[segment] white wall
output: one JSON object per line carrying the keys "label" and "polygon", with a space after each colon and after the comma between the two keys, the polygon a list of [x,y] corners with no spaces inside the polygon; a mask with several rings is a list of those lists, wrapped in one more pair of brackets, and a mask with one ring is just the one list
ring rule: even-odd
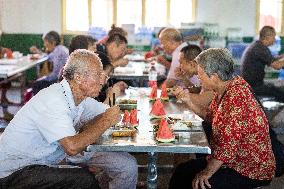
{"label": "white wall", "polygon": [[243,32],[244,36],[255,36],[256,14],[256,0],[197,0],[198,4],[197,5],[197,12],[196,21],[201,22],[218,23],[220,27],[221,33],[224,33],[228,27],[241,27]]}
{"label": "white wall", "polygon": [[[0,30],[1,28],[1,22],[3,32],[12,33],[45,33],[51,30],[62,31],[61,25],[62,21],[61,4],[61,0],[1,0],[3,5],[2,10],[0,5]],[[255,0],[197,0],[197,22],[219,23],[221,32],[225,33],[227,27],[241,27],[245,36],[255,36],[255,21],[256,7]]]}
{"label": "white wall", "polygon": [[3,32],[10,33],[45,33],[51,30],[55,30],[56,31],[61,32],[62,28],[61,27],[61,0],[2,0],[2,11],[0,8],[1,14],[1,19],[0,23],[2,23],[2,28]]}

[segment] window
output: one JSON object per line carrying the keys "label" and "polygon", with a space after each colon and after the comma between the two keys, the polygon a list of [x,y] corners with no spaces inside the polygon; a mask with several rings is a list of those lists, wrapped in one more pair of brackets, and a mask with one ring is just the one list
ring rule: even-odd
{"label": "window", "polygon": [[137,26],[141,26],[142,24],[142,0],[117,0],[117,20],[116,22],[118,26],[121,26],[121,24],[134,24]]}
{"label": "window", "polygon": [[258,9],[257,32],[258,33],[261,28],[266,25],[268,25],[274,27],[277,33],[283,33],[282,23],[283,17],[282,11],[283,9],[283,0],[258,0],[258,6],[257,4]]}
{"label": "window", "polygon": [[108,30],[113,23],[120,27],[123,24],[134,24],[138,27],[144,25],[148,27],[162,27],[170,24],[176,27],[180,27],[182,23],[194,22],[195,4],[196,0],[62,0],[63,16],[63,33],[75,33],[78,31],[82,33],[82,31],[88,31],[90,26],[98,27],[102,27]]}
{"label": "window", "polygon": [[113,22],[113,1],[111,0],[92,0],[92,9],[91,7],[92,15],[92,26],[98,27],[102,27],[108,29],[110,28]]}
{"label": "window", "polygon": [[65,21],[65,29],[69,31],[87,31],[89,27],[88,12],[88,0],[66,0],[65,3],[66,8],[65,11],[66,18]]}
{"label": "window", "polygon": [[180,27],[181,25],[181,23],[188,23],[193,22],[192,13],[192,1],[186,0],[174,0],[170,1],[170,24],[176,27]]}
{"label": "window", "polygon": [[155,26],[159,27],[166,26],[167,24],[167,0],[146,0],[145,5],[146,12],[145,13],[145,25],[151,27],[155,27]]}

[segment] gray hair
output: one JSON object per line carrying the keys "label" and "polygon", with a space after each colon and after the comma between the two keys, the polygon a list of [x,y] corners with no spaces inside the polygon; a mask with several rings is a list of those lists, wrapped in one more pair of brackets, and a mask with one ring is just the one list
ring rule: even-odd
{"label": "gray hair", "polygon": [[75,73],[82,75],[88,72],[90,67],[90,65],[96,66],[98,69],[98,71],[102,71],[102,64],[100,59],[97,54],[88,50],[82,49],[78,49],[76,50],[70,54],[66,63],[63,70],[63,77],[68,80],[73,80],[74,78]]}
{"label": "gray hair", "polygon": [[215,73],[217,73],[217,74],[221,80],[226,81],[230,80],[233,76],[234,70],[233,65],[234,67],[234,61],[230,53],[227,49],[221,48],[211,48],[209,49],[204,51],[199,54],[195,60],[196,60],[197,64],[204,68],[205,73],[209,75],[210,76]]}

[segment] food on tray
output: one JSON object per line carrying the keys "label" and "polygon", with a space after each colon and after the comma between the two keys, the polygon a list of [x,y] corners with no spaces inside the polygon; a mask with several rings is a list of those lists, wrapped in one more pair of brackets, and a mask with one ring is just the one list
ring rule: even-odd
{"label": "food on tray", "polygon": [[164,108],[163,104],[161,103],[160,99],[157,99],[153,105],[152,108],[151,113],[150,111],[150,116],[155,119],[161,119],[161,118],[165,117],[166,114]]}
{"label": "food on tray", "polygon": [[169,101],[169,97],[167,92],[166,83],[163,83],[162,86],[161,94],[160,99],[163,101]]}
{"label": "food on tray", "polygon": [[159,126],[157,133],[156,138],[157,141],[165,143],[172,142],[176,139],[175,138],[170,128],[169,127],[167,122],[166,119],[163,118],[160,123]]}
{"label": "food on tray", "polygon": [[132,137],[136,134],[136,130],[120,130],[118,131],[113,131],[112,134],[113,137]]}
{"label": "food on tray", "polygon": [[123,124],[126,125],[130,123],[130,115],[128,111],[129,110],[125,110],[122,121]]}
{"label": "food on tray", "polygon": [[155,101],[157,97],[157,85],[154,85],[152,88],[151,92],[149,97],[150,101]]}
{"label": "food on tray", "polygon": [[133,127],[137,127],[139,123],[138,119],[137,118],[137,109],[133,109],[132,111],[131,109],[130,116],[130,123]]}
{"label": "food on tray", "polygon": [[137,100],[131,99],[119,99],[118,102],[118,104],[137,104]]}
{"label": "food on tray", "polygon": [[192,123],[188,121],[187,122],[179,121],[180,122],[176,122],[176,123],[172,125],[172,129],[175,131],[183,130],[186,131],[191,129],[192,125]]}
{"label": "food on tray", "polygon": [[136,109],[137,107],[137,100],[131,99],[120,99],[117,101],[117,104],[120,108],[122,110],[129,110]]}

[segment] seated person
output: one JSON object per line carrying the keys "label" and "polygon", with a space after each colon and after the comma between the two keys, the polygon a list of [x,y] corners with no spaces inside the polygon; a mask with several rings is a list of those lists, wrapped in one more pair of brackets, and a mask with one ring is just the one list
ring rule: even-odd
{"label": "seated person", "polygon": [[[234,71],[233,68],[234,61],[228,50],[217,48],[213,48],[204,51],[195,59],[198,65],[198,77],[200,80],[203,88],[214,91],[215,95],[209,108],[201,110],[199,115],[212,124],[212,131],[211,146],[212,154],[205,159],[196,159],[179,165],[172,176],[169,188],[192,188],[197,189],[202,188],[221,189],[219,188],[242,189],[252,189],[261,186],[269,185],[275,173],[275,159],[272,150],[271,142],[269,134],[269,124],[264,112],[260,105],[253,95],[251,86],[240,76],[233,76]],[[191,108],[191,100],[187,92],[181,89],[175,94]]]}
{"label": "seated person", "polygon": [[115,67],[128,65],[128,59],[124,59],[123,57],[127,54],[127,39],[122,35],[118,34],[114,34],[110,36],[109,36],[107,40],[105,45],[102,45],[98,44],[97,47],[97,51],[100,51],[106,54],[110,58],[111,62],[111,64]]}
{"label": "seated person", "polygon": [[175,69],[175,74],[176,78],[183,82],[183,83],[185,87],[189,87],[194,86],[193,81],[191,81],[193,77],[197,75],[197,65],[195,61],[194,63],[194,60],[201,52],[202,51],[200,47],[196,45],[187,45],[181,49],[179,57],[180,66]]}
{"label": "seated person", "polygon": [[6,58],[12,58],[13,57],[12,54],[12,50],[8,48],[2,47],[0,45],[0,59],[5,57],[6,55]]}
{"label": "seated person", "polygon": [[154,59],[159,63],[165,66],[168,71],[170,69],[171,61],[170,63],[169,58],[165,53],[162,47],[161,48],[161,43],[159,38],[158,38],[162,30],[166,28],[163,28],[165,27],[161,28],[157,34],[158,35],[154,35],[154,38],[151,43],[151,51],[147,52],[145,55],[145,59],[150,61]]}
{"label": "seated person", "polygon": [[[42,90],[27,103],[21,109],[10,123],[1,136],[0,143],[0,186],[5,188],[7,186],[11,187],[15,186],[23,188],[99,188],[98,183],[95,177],[89,170],[96,168],[102,169],[106,173],[110,179],[108,186],[110,188],[119,188],[123,187],[129,189],[135,188],[137,181],[137,164],[135,159],[127,153],[103,152],[84,153],[84,149],[89,145],[95,143],[98,138],[110,127],[119,122],[121,118],[120,110],[117,106],[109,107],[99,102],[94,99],[99,93],[106,78],[102,68],[102,63],[96,54],[90,51],[81,49],[73,52],[69,57],[64,68],[63,75],[64,79],[60,83],[56,83],[47,88]],[[59,168],[66,158],[72,161],[67,155],[72,156],[79,162],[85,164],[88,168]]]}
{"label": "seated person", "polygon": [[[114,92],[116,97],[117,97],[124,93],[126,88],[128,87],[127,84],[122,81],[120,81],[114,84],[112,80],[108,80],[101,90],[99,96],[95,99],[101,102],[105,102],[103,103],[109,104],[109,100],[110,98],[112,103],[113,98],[112,96]],[[70,54],[77,49],[87,49],[91,51],[96,51],[96,42],[91,36],[83,35],[79,35],[72,38],[69,48],[69,52]],[[112,71],[113,71],[113,67],[111,63],[109,58],[102,52],[98,51],[96,52],[101,60],[103,67],[104,72],[107,76],[107,78]],[[62,79],[62,71],[61,73],[61,77]]]}
{"label": "seated person", "polygon": [[250,45],[245,51],[242,58],[241,65],[241,76],[250,84],[254,91],[256,95],[261,96],[268,96],[275,97],[277,101],[284,102],[284,91],[278,88],[271,84],[265,84],[264,82],[265,70],[265,66],[269,66],[273,68],[278,70],[284,67],[284,59],[273,58],[273,57],[268,47],[274,43],[276,33],[274,28],[270,26],[265,26],[260,30],[259,39]]}
{"label": "seated person", "polygon": [[[35,94],[40,90],[56,82],[57,82],[60,71],[62,69],[66,62],[68,55],[69,55],[68,50],[66,47],[60,44],[61,40],[60,41],[60,36],[57,32],[53,31],[49,31],[44,37],[44,42],[45,50],[48,54],[48,61],[52,63],[53,65],[53,69],[51,73],[39,79],[34,83],[33,88],[33,93]],[[30,49],[34,52],[40,52],[37,48],[37,51],[34,46]]]}
{"label": "seated person", "polygon": [[[102,45],[106,45],[106,41],[108,40],[109,36],[117,34],[124,36],[126,39],[128,34],[123,28],[115,26],[115,24],[112,24],[111,29],[112,30],[109,30],[108,34],[104,37],[98,41],[98,44]],[[131,54],[133,53],[133,49],[127,48],[127,53],[125,54]]]}
{"label": "seated person", "polygon": [[[176,85],[179,85],[184,86],[183,82],[176,78],[175,73],[175,69],[180,66],[179,58],[180,50],[187,45],[187,42],[183,42],[183,39],[181,33],[177,30],[173,28],[166,28],[160,33],[159,38],[161,42],[163,50],[164,48],[165,53],[172,55],[172,60],[170,68],[168,73],[166,82],[167,86],[168,87],[172,87]],[[191,80],[194,86],[195,85],[199,85],[199,82],[195,75]]]}
{"label": "seated person", "polygon": [[[189,93],[188,95],[189,95],[193,104],[199,108],[192,107],[193,109],[191,110],[195,111],[199,110],[200,107],[208,107],[213,97],[213,92],[209,90],[204,89],[199,86],[195,86],[191,81],[192,77],[197,75],[198,74],[197,69],[198,66],[194,59],[199,55],[202,51],[200,47],[196,45],[191,45],[189,44],[181,49],[180,56],[179,55],[180,66],[176,68],[175,73],[176,78],[180,79],[183,83]],[[175,87],[174,86],[174,91],[180,88],[179,86]]]}

